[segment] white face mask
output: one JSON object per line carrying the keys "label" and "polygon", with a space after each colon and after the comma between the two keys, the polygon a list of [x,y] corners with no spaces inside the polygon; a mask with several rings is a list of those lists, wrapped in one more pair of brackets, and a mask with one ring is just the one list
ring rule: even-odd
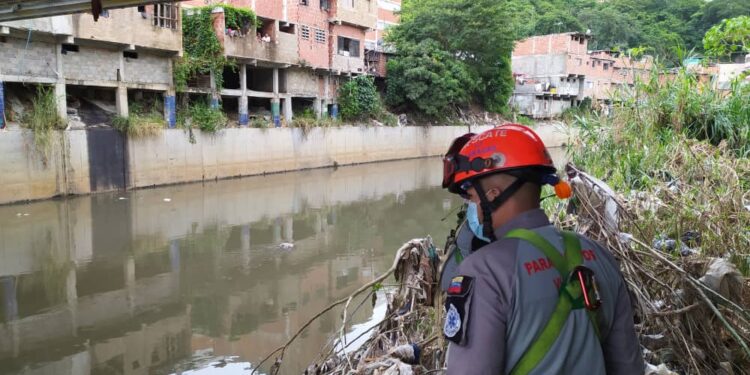
{"label": "white face mask", "polygon": [[486,242],[492,242],[483,235],[483,225],[479,222],[477,205],[473,202],[469,201],[466,214],[467,222],[470,229],[476,237]]}

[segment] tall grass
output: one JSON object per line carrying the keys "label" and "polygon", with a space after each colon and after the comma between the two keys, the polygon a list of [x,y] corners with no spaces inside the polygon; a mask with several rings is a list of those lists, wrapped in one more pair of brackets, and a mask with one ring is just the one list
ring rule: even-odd
{"label": "tall grass", "polygon": [[723,142],[741,157],[750,156],[750,86],[735,82],[729,91],[722,91],[714,88],[714,83],[709,80],[703,80],[691,69],[681,67],[669,74],[662,74],[660,69],[654,69],[645,80],[638,81],[632,89],[620,91],[618,96],[619,102],[618,114],[619,120],[637,122],[646,127],[655,127],[659,129],[671,129],[688,137],[707,141],[716,146]]}
{"label": "tall grass", "polygon": [[57,106],[54,89],[49,87],[38,86],[34,97],[32,100],[32,106],[30,111],[26,112],[21,120],[23,126],[33,131],[35,146],[38,152],[42,155],[43,161],[46,165],[52,138],[52,129],[65,129],[65,124],[62,118],[58,115]]}
{"label": "tall grass", "polygon": [[678,240],[686,232],[692,231],[701,233],[700,243],[692,245],[704,256],[728,256],[747,274],[750,244],[750,212],[746,206],[750,204],[750,142],[750,86],[735,84],[729,92],[716,91],[709,83],[700,82],[695,75],[684,68],[669,76],[655,74],[619,93],[619,101],[611,117],[602,117],[593,113],[576,116],[573,122],[580,132],[568,149],[573,163],[605,181],[627,198],[638,217],[630,231],[649,243],[656,237],[664,235]]}
{"label": "tall grass", "polygon": [[159,109],[163,107],[163,103],[159,100],[155,100],[151,103],[134,101],[130,105],[129,116],[125,117],[120,116],[116,116],[113,121],[113,127],[130,137],[138,138],[158,135],[162,132],[166,124],[165,119]]}

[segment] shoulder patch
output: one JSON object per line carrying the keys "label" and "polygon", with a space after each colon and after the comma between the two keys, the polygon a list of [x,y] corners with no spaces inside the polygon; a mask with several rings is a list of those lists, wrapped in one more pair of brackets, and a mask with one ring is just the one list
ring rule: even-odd
{"label": "shoulder patch", "polygon": [[449,294],[460,294],[463,278],[463,276],[458,276],[453,278],[447,292]]}
{"label": "shoulder patch", "polygon": [[473,282],[474,278],[467,276],[457,276],[452,279],[447,294],[446,301],[444,306],[446,314],[443,329],[443,333],[447,339],[459,345],[465,345],[467,338],[468,321],[470,310]]}
{"label": "shoulder patch", "polygon": [[451,338],[457,334],[461,327],[461,317],[456,308],[454,304],[450,304],[448,310],[446,314],[445,323],[443,329],[445,336]]}
{"label": "shoulder patch", "polygon": [[453,278],[447,292],[448,296],[461,295],[465,295],[469,290],[473,281],[473,278],[468,276],[458,276]]}

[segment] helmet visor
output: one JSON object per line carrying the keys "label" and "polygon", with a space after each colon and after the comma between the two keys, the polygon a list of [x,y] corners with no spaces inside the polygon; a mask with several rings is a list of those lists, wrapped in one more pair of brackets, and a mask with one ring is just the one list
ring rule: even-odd
{"label": "helmet visor", "polygon": [[454,182],[454,178],[457,168],[456,158],[461,150],[475,134],[473,133],[467,133],[455,139],[454,139],[443,159],[443,178],[442,187],[446,188]]}

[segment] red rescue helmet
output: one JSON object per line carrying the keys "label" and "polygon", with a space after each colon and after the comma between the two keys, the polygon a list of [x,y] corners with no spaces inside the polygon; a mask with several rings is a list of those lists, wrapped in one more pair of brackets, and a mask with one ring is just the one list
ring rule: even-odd
{"label": "red rescue helmet", "polygon": [[[555,167],[548,151],[540,137],[528,127],[517,124],[505,124],[471,137],[456,155],[444,158],[444,177],[443,186],[448,188],[451,192],[465,196],[469,188],[474,188],[480,201],[483,217],[482,224],[483,235],[492,241],[496,239],[494,234],[491,215],[525,184],[530,183],[541,185],[547,184],[555,186],[556,195],[561,198],[570,197],[570,187],[557,177]],[[490,200],[477,180],[494,173],[504,173],[515,177],[514,181],[497,196]],[[451,148],[461,140],[460,138],[455,141]]]}
{"label": "red rescue helmet", "polygon": [[555,185],[558,181],[555,176],[556,169],[548,151],[540,137],[528,127],[518,124],[505,124],[486,131],[472,137],[454,158],[451,166],[444,166],[444,177],[450,171],[453,177],[452,181],[447,187],[452,193],[463,193],[461,185],[476,178],[500,172],[525,172],[534,171],[533,175],[539,178],[525,178],[532,182]]}

